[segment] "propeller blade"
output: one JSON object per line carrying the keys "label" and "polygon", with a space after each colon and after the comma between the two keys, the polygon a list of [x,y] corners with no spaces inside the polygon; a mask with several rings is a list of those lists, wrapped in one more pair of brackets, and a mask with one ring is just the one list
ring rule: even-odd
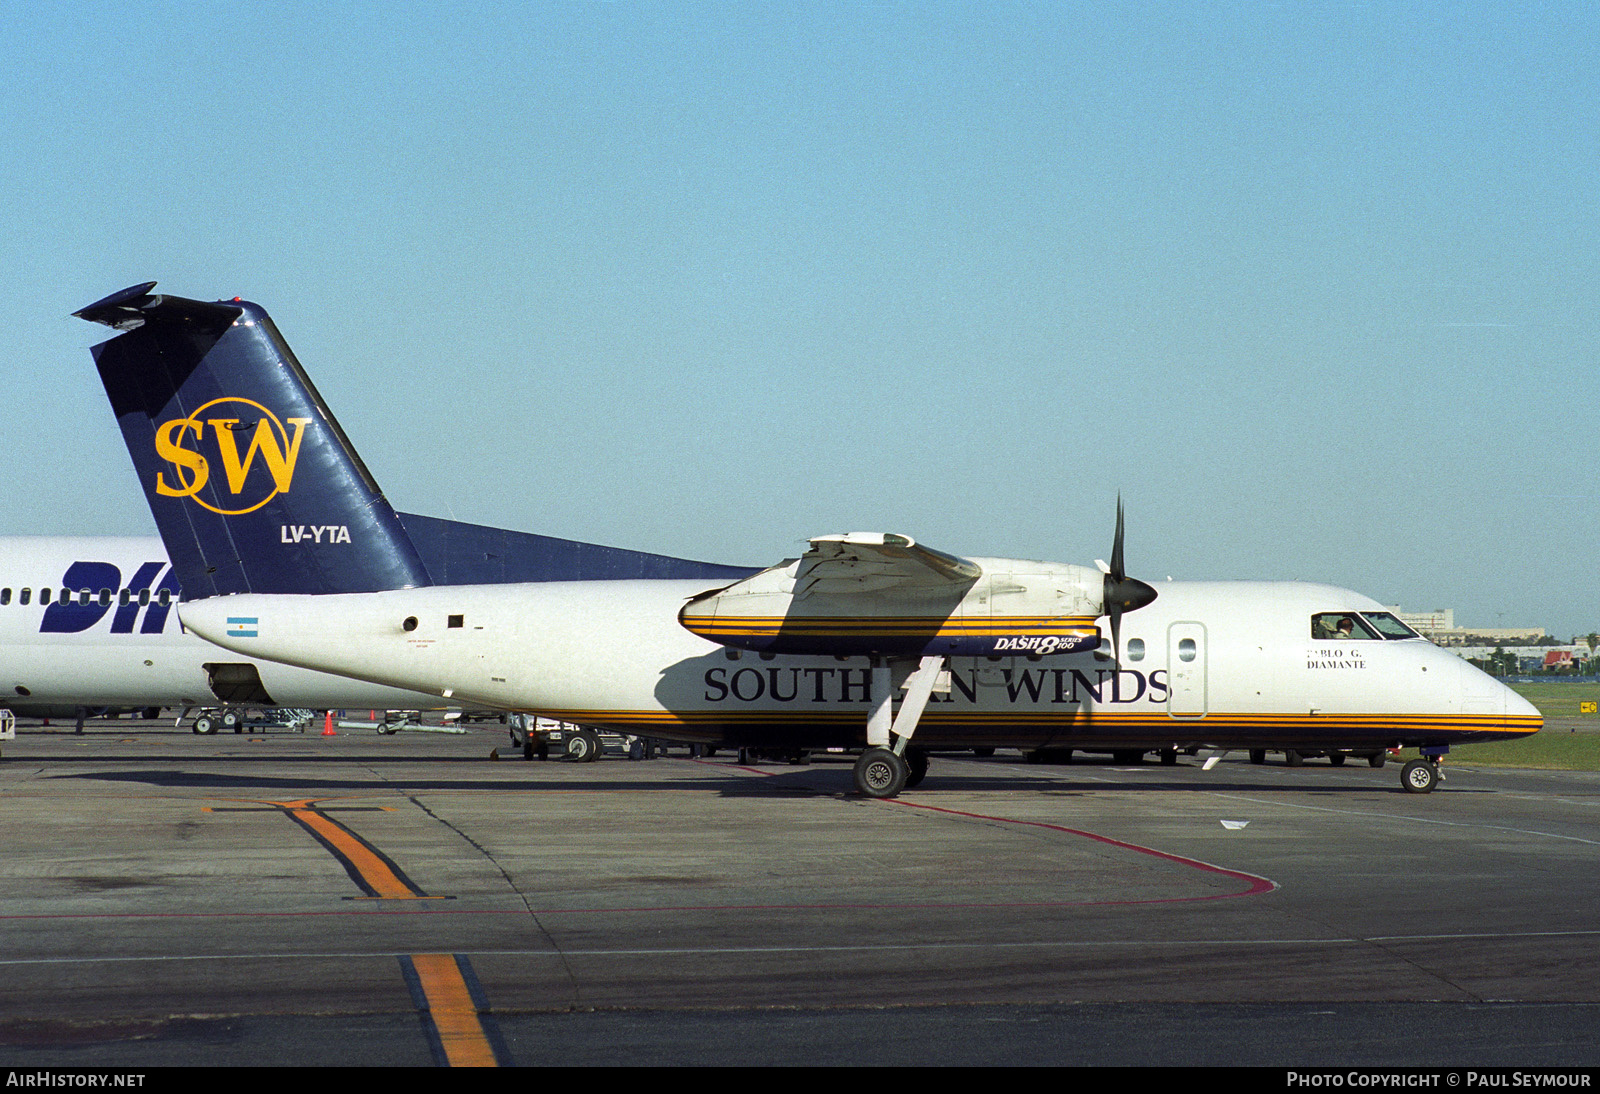
{"label": "propeller blade", "polygon": [[1119,493],[1117,501],[1117,513],[1115,534],[1109,572],[1114,579],[1119,582],[1125,578],[1126,574],[1124,566],[1124,508]]}
{"label": "propeller blade", "polygon": [[1158,595],[1155,589],[1147,583],[1127,576],[1124,564],[1124,511],[1119,493],[1118,497],[1116,531],[1110,564],[1106,567],[1103,582],[1103,608],[1109,619],[1112,632],[1114,665],[1120,671],[1120,625],[1123,612],[1138,610],[1154,601]]}

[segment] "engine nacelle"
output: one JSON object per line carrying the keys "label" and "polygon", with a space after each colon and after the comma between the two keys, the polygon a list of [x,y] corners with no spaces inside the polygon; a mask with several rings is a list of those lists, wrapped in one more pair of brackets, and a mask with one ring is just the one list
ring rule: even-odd
{"label": "engine nacelle", "polygon": [[886,657],[957,656],[1047,656],[1098,648],[1102,637],[1095,621],[1101,613],[1102,574],[1083,566],[1008,559],[963,559],[922,547],[908,537],[878,533],[855,533],[813,539],[810,552],[692,600],[679,611],[679,621],[691,632],[724,646],[764,653]]}

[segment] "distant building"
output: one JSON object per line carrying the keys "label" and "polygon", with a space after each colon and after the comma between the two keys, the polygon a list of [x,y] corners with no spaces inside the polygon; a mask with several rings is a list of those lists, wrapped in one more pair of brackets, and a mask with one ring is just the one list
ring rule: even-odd
{"label": "distant building", "polygon": [[1591,671],[1590,655],[1587,646],[1530,646],[1508,645],[1487,646],[1479,645],[1453,645],[1448,647],[1452,653],[1470,661],[1494,663],[1499,659],[1509,656],[1515,659],[1515,668],[1509,671],[1531,674],[1545,670],[1574,670]]}
{"label": "distant building", "polygon": [[1455,629],[1453,609],[1438,609],[1431,611],[1406,611],[1397,606],[1391,606],[1387,609],[1409,626],[1426,636],[1431,636],[1437,632],[1449,632]]}
{"label": "distant building", "polygon": [[1408,611],[1396,606],[1388,606],[1387,610],[1416,631],[1441,646],[1464,646],[1525,645],[1535,643],[1546,636],[1543,628],[1501,628],[1459,627],[1455,625],[1453,609],[1437,609],[1430,611]]}

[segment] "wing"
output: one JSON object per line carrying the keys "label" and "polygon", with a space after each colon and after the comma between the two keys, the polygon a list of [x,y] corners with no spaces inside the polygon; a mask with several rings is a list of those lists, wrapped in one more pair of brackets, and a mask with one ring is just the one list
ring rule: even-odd
{"label": "wing", "polygon": [[811,547],[798,561],[794,573],[793,597],[798,601],[816,597],[847,597],[896,591],[917,596],[935,595],[946,589],[960,597],[983,572],[977,563],[919,545],[908,536],[886,533],[850,533],[812,538]]}

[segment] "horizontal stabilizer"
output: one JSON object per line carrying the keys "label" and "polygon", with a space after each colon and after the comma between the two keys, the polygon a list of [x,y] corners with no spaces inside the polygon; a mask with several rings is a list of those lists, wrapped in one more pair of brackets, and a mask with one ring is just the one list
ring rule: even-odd
{"label": "horizontal stabilizer", "polygon": [[756,568],[721,565],[407,513],[398,514],[403,527],[420,554],[435,585],[471,585],[528,582],[660,579],[701,579],[711,582],[735,580],[756,573]]}

